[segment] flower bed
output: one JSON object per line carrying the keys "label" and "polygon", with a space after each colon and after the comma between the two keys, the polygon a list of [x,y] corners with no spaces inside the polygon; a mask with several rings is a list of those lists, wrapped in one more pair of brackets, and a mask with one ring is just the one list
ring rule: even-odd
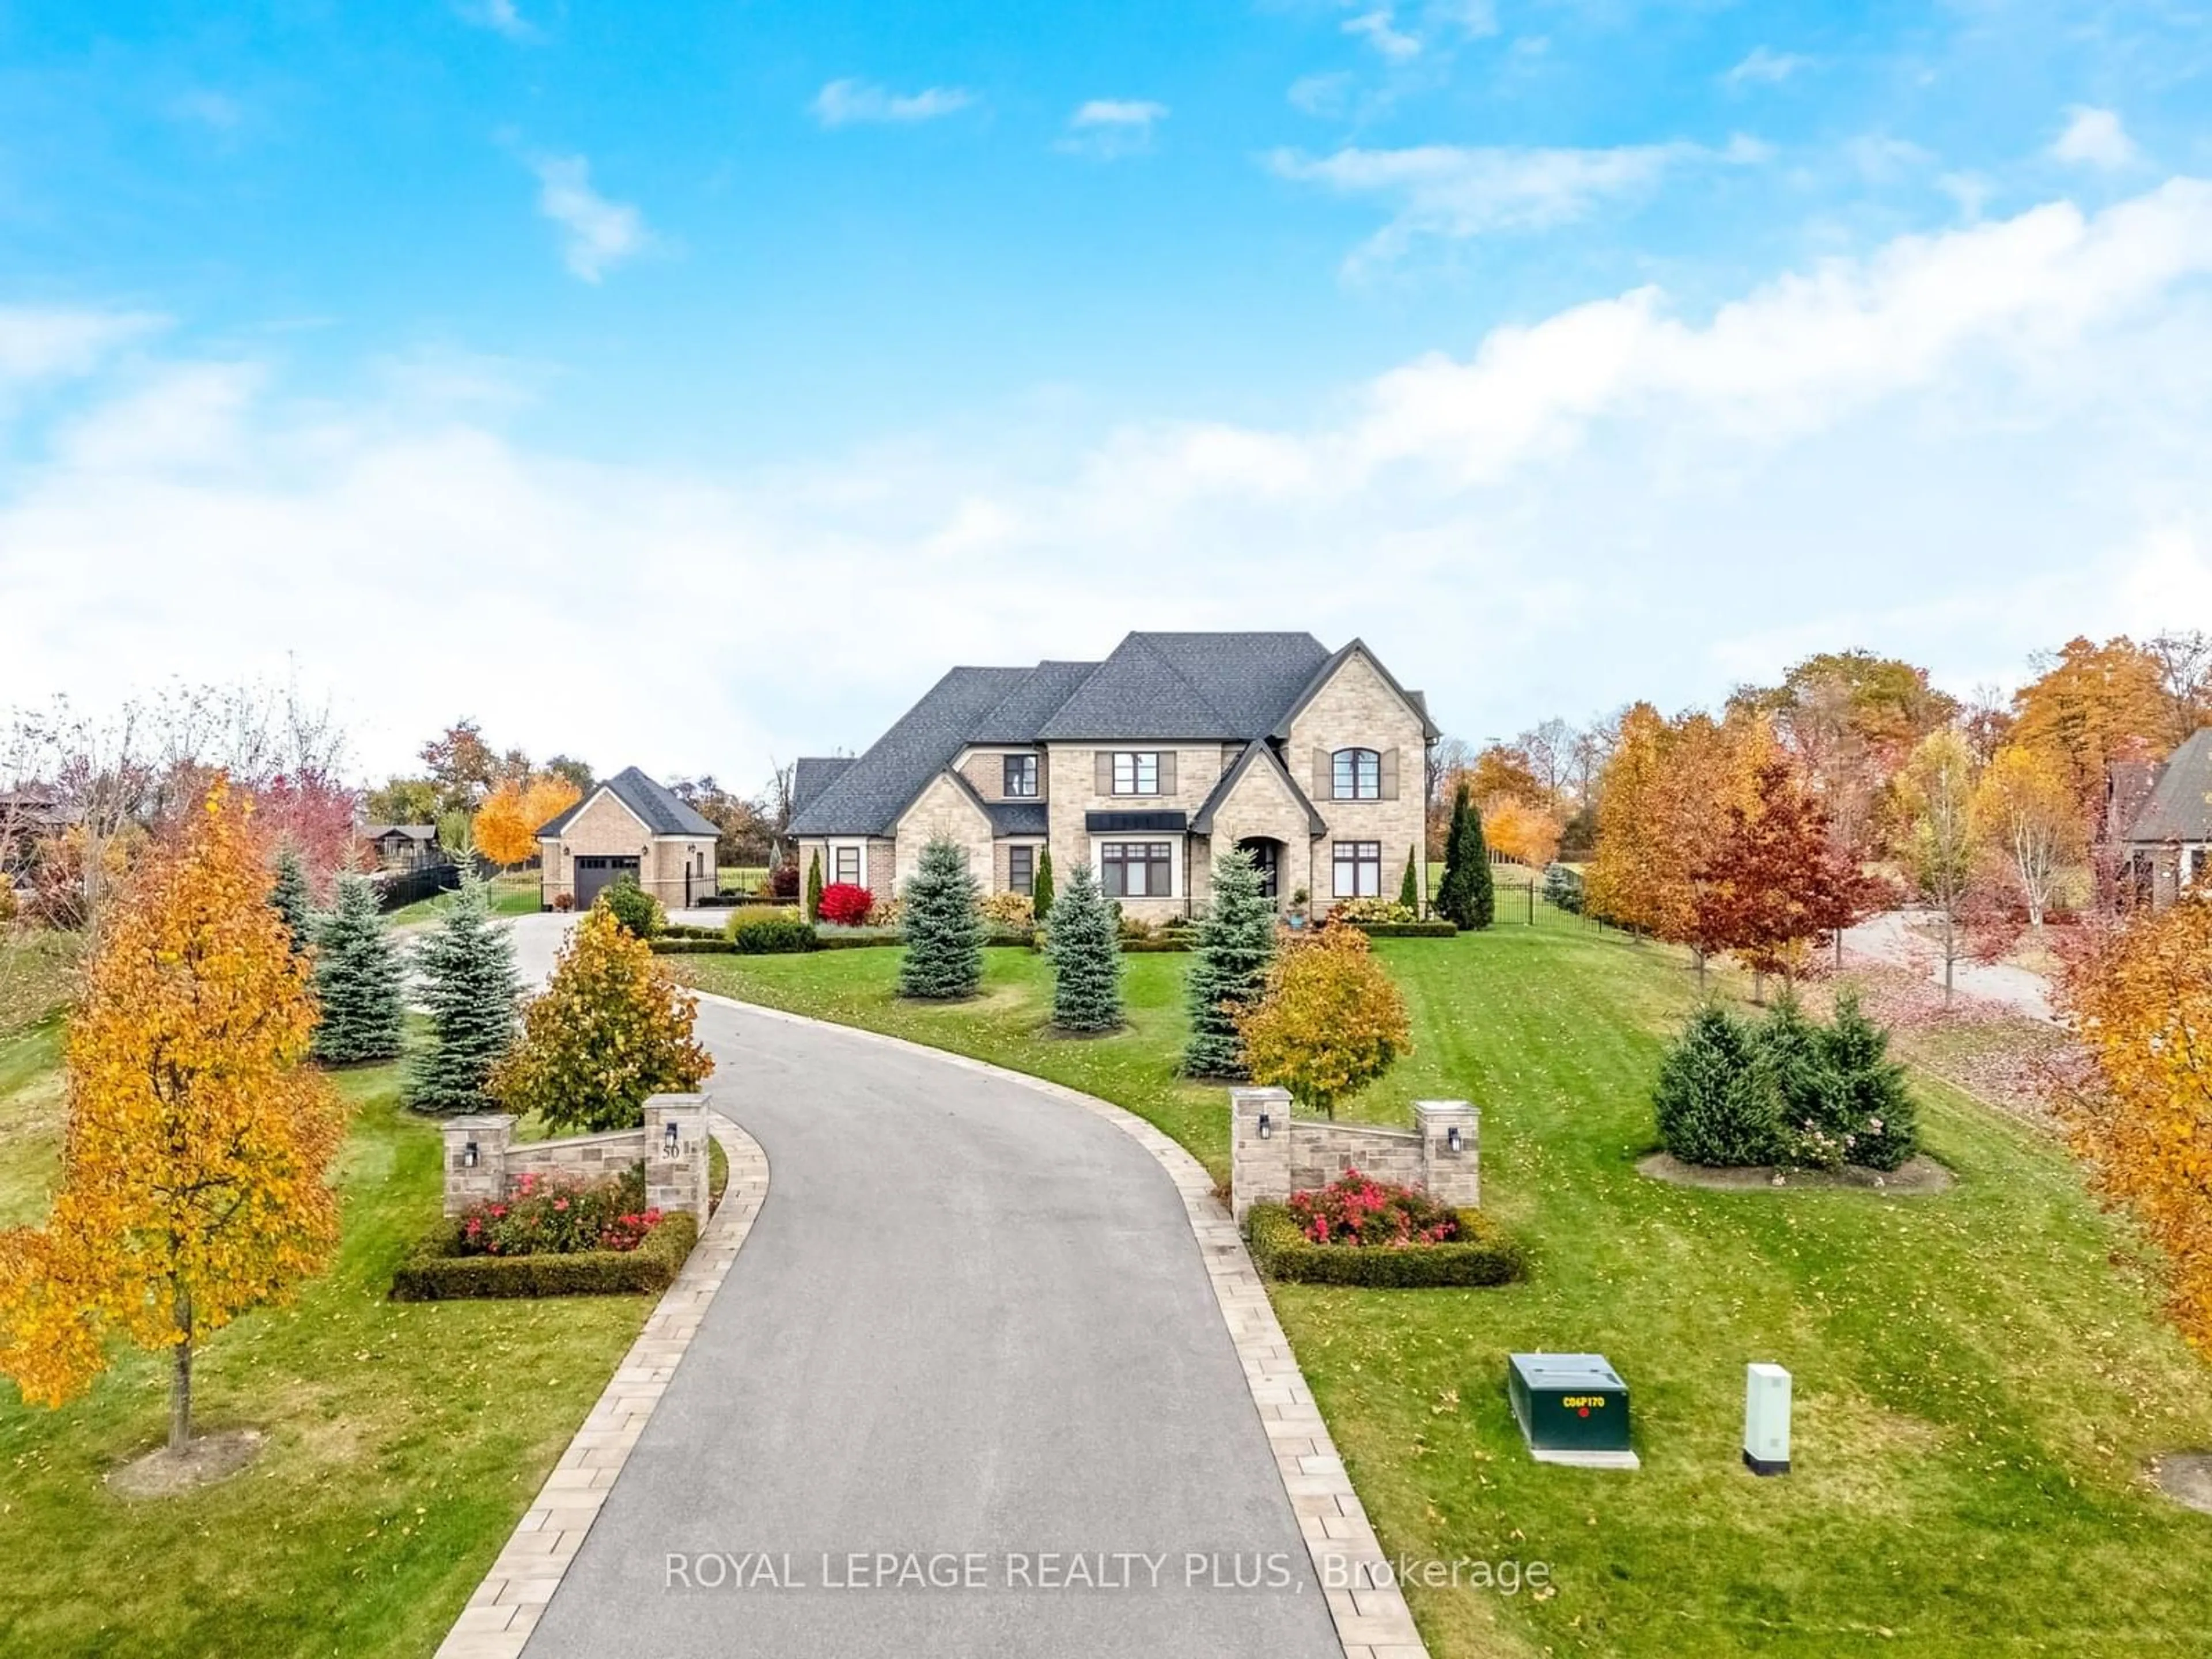
{"label": "flower bed", "polygon": [[1255,1261],[1262,1273],[1280,1280],[1374,1287],[1498,1285],[1520,1277],[1523,1265],[1520,1251],[1491,1219],[1478,1210],[1449,1208],[1415,1189],[1377,1182],[1353,1170],[1322,1190],[1294,1194],[1287,1205],[1256,1204],[1248,1215],[1247,1231]]}
{"label": "flower bed", "polygon": [[644,1204],[642,1170],[634,1169],[612,1180],[592,1183],[526,1174],[508,1199],[481,1204],[446,1222],[402,1265],[391,1292],[398,1301],[650,1292],[672,1282],[697,1237],[698,1221],[687,1214],[667,1215]]}

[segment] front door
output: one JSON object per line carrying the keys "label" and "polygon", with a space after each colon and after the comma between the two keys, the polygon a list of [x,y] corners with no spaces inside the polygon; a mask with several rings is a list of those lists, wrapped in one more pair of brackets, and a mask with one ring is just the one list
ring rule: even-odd
{"label": "front door", "polygon": [[1263,894],[1272,902],[1279,897],[1281,843],[1267,838],[1249,838],[1237,842],[1238,849],[1249,856],[1260,875]]}
{"label": "front door", "polygon": [[575,908],[580,911],[590,908],[599,892],[625,872],[636,878],[641,866],[638,857],[579,856],[574,859]]}

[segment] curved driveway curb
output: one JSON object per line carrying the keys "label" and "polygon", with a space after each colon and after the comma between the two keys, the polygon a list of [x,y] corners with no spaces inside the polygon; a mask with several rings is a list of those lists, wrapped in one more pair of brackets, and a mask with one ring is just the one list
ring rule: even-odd
{"label": "curved driveway curb", "polygon": [[764,1152],[750,1134],[720,1113],[708,1113],[708,1129],[727,1154],[728,1176],[723,1196],[678,1277],[666,1291],[582,1425],[437,1651],[437,1659],[515,1659],[560,1583],[691,1341],[767,1199],[770,1173]]}
{"label": "curved driveway curb", "polygon": [[1202,1164],[1170,1137],[1127,1109],[1050,1081],[924,1044],[693,989],[701,1000],[726,1006],[759,1018],[826,1030],[1008,1082],[1079,1107],[1113,1124],[1151,1153],[1176,1188],[1283,1482],[1346,1659],[1428,1659],[1428,1653],[1287,1341],[1237,1225],[1215,1196],[1214,1182]]}

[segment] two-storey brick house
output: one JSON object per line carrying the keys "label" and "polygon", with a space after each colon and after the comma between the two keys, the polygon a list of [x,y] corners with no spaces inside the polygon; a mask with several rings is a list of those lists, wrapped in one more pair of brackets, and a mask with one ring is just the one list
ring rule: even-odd
{"label": "two-storey brick house", "polygon": [[846,881],[887,895],[903,886],[928,841],[943,836],[962,847],[987,890],[1029,892],[1043,848],[1060,873],[1086,863],[1129,915],[1154,921],[1186,914],[1206,902],[1215,849],[1237,845],[1253,854],[1279,905],[1304,892],[1317,915],[1343,897],[1396,896],[1409,854],[1426,891],[1423,792],[1427,745],[1438,735],[1419,693],[1407,691],[1358,640],[1332,653],[1306,633],[1129,634],[1103,662],[955,668],[857,759],[802,759],[795,770],[793,831],[802,865],[819,856],[825,882]]}

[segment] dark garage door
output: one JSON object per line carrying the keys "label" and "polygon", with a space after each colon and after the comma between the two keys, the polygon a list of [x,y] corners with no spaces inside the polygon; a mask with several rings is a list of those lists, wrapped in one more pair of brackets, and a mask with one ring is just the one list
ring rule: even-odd
{"label": "dark garage door", "polygon": [[589,908],[600,890],[625,872],[635,878],[640,871],[640,860],[635,857],[579,856],[574,859],[575,906],[580,910]]}

